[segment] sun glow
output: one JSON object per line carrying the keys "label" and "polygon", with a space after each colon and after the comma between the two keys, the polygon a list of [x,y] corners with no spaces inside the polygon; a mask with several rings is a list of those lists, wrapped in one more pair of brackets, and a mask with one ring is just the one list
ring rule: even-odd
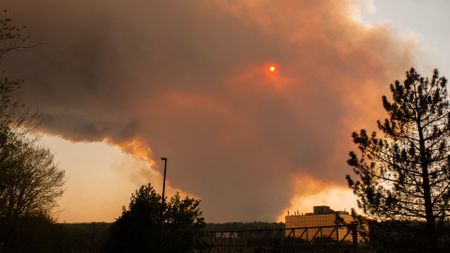
{"label": "sun glow", "polygon": [[279,66],[273,63],[269,63],[265,65],[264,64],[263,70],[266,75],[272,78],[276,77],[278,75],[280,68],[279,70]]}
{"label": "sun glow", "polygon": [[266,73],[271,74],[269,75],[273,75],[277,73],[278,73],[279,69],[279,67],[277,65],[273,64],[269,64],[265,66],[265,69]]}

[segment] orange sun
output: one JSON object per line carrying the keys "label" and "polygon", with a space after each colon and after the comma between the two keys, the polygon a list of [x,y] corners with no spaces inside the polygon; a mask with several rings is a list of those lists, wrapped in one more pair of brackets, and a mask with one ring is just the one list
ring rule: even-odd
{"label": "orange sun", "polygon": [[272,78],[275,78],[280,70],[278,65],[274,63],[267,63],[269,64],[265,64],[262,69],[264,73],[268,76]]}
{"label": "orange sun", "polygon": [[270,65],[268,69],[270,72],[275,72],[277,69],[275,65]]}

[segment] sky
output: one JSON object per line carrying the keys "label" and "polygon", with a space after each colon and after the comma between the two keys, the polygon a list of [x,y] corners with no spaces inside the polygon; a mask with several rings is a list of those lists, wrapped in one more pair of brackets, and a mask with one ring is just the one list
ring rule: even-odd
{"label": "sky", "polygon": [[[40,43],[36,48],[16,52],[5,59],[7,74],[25,79],[19,98],[41,118],[38,132],[42,137],[41,141],[54,152],[56,161],[66,172],[65,190],[55,214],[60,222],[112,221],[120,215],[121,207],[128,204],[130,195],[142,184],[151,183],[161,192],[161,156],[168,157],[169,195],[179,192],[202,200],[201,207],[207,222],[250,221],[282,221],[287,211],[311,212],[313,205],[328,205],[339,210],[355,207],[355,199],[346,185],[345,175],[352,172],[346,162],[349,151],[355,149],[351,142],[351,133],[362,128],[373,130],[376,120],[384,117],[380,97],[389,92],[388,84],[402,77],[412,65],[425,75],[430,75],[432,68],[437,67],[445,77],[450,75],[450,51],[447,47],[450,41],[448,12],[450,7],[446,1],[329,0],[317,1],[271,0],[151,1],[108,1],[6,0],[4,5],[17,24],[25,24],[33,42]],[[274,74],[267,70],[271,63],[278,67]]]}

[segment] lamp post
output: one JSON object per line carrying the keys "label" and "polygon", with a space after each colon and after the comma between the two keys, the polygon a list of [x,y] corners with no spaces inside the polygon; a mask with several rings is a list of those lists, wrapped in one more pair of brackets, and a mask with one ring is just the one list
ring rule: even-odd
{"label": "lamp post", "polygon": [[165,157],[161,157],[161,160],[164,161],[164,167],[163,182],[162,195],[162,199],[160,215],[160,228],[159,237],[160,249],[162,249],[162,240],[163,224],[164,220],[163,222],[164,216],[163,218],[165,206],[165,186],[166,176],[167,162],[167,158]]}
{"label": "lamp post", "polygon": [[162,197],[162,207],[161,214],[162,214],[164,206],[165,200],[165,186],[166,176],[167,162],[167,158],[163,157],[160,159],[164,161],[164,169],[163,180]]}

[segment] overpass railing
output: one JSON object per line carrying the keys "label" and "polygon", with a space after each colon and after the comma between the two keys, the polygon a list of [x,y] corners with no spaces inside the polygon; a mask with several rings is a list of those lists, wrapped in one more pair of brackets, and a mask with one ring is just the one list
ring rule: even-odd
{"label": "overpass railing", "polygon": [[322,246],[326,245],[335,247],[342,246],[356,248],[360,239],[356,224],[349,224],[347,225],[337,225],[325,226],[303,227],[264,229],[216,231],[206,231],[196,234],[194,243],[194,247],[200,252],[244,252],[243,249],[260,249],[264,252],[270,252],[270,249],[277,249],[301,247]]}

